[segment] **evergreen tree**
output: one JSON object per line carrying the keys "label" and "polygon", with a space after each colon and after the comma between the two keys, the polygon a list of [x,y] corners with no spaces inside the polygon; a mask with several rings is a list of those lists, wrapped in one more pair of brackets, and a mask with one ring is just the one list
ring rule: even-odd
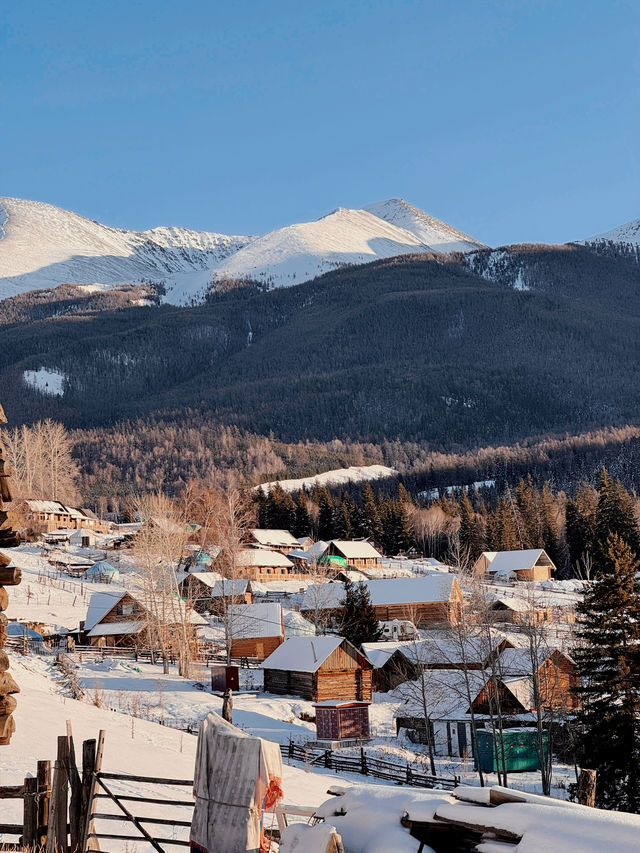
{"label": "evergreen tree", "polygon": [[592,559],[595,539],[598,498],[598,493],[586,482],[577,487],[575,498],[567,500],[565,514],[565,532],[570,564],[573,569]]}
{"label": "evergreen tree", "polygon": [[600,474],[598,503],[596,515],[595,544],[594,551],[596,565],[602,563],[606,557],[608,545],[608,539],[611,534],[616,534],[626,543],[636,556],[640,556],[640,532],[635,514],[633,500],[628,492],[624,488],[619,480],[613,481],[604,466]]}
{"label": "evergreen tree", "polygon": [[484,532],[484,526],[481,516],[476,515],[466,490],[463,488],[460,498],[460,525],[459,534],[461,547],[467,551],[473,561],[475,561],[485,549]]}
{"label": "evergreen tree", "polygon": [[295,520],[291,530],[294,536],[301,537],[311,535],[312,524],[307,505],[308,498],[304,491],[299,491],[295,500]]}
{"label": "evergreen tree", "polygon": [[574,651],[581,678],[582,709],[579,716],[583,765],[597,770],[596,804],[601,807],[637,813],[640,809],[640,594],[635,576],[638,566],[636,556],[618,534],[610,534],[600,563],[598,580],[588,590],[579,608],[579,637],[582,644]]}
{"label": "evergreen tree", "polygon": [[364,581],[356,584],[347,579],[344,584],[344,597],[341,602],[343,606],[343,613],[341,629],[341,635],[347,639],[358,648],[365,642],[376,642],[380,637],[382,632],[373,607],[368,589]]}
{"label": "evergreen tree", "polygon": [[381,528],[380,517],[378,507],[371,485],[367,482],[363,487],[362,494],[361,523],[362,535],[377,542],[380,541]]}
{"label": "evergreen tree", "polygon": [[335,538],[334,529],[333,501],[330,494],[327,489],[323,489],[319,501],[318,532],[319,539],[327,541],[331,539]]}

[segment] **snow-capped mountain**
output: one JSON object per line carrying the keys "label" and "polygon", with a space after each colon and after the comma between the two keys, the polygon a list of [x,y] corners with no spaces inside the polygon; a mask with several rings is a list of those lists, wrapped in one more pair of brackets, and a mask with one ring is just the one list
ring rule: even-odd
{"label": "snow-capped mountain", "polygon": [[167,301],[178,304],[200,301],[213,281],[224,279],[254,279],[276,287],[301,283],[340,266],[363,263],[404,254],[431,251],[469,251],[482,248],[482,244],[398,198],[356,210],[340,208],[316,221],[290,225],[260,237],[230,236],[167,226],[139,232],[109,227],[46,203],[0,197],[0,299],[31,290],[53,287],[63,283],[101,285],[135,284],[142,281],[163,282]]}
{"label": "snow-capped mountain", "polygon": [[610,241],[618,243],[627,243],[640,246],[640,218],[605,232],[594,236],[587,242],[600,241]]}
{"label": "snow-capped mountain", "polygon": [[335,268],[349,264],[361,264],[380,259],[404,254],[429,251],[429,247],[412,233],[389,223],[366,211],[338,208],[337,210],[315,221],[291,225],[271,232],[255,240],[217,265],[215,272],[217,278],[234,278],[247,277],[276,286],[285,286],[304,282]]}
{"label": "snow-capped mountain", "polygon": [[369,205],[363,209],[396,226],[412,233],[422,242],[434,250],[445,253],[456,252],[468,252],[487,247],[482,243],[406,202],[402,199],[392,199]]}
{"label": "snow-capped mountain", "polygon": [[196,290],[203,273],[207,284],[212,280],[208,271],[229,254],[236,251],[250,241],[251,237],[222,235],[179,228],[160,228],[139,232],[109,227],[49,204],[0,196],[0,299],[27,291],[55,286],[62,283],[115,285],[149,281],[165,281],[168,286],[180,284],[185,275],[193,279],[191,290]]}

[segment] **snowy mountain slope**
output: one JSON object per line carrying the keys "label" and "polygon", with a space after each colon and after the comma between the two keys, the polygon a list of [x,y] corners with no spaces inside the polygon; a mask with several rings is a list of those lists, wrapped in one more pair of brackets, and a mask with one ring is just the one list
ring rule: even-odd
{"label": "snowy mountain slope", "polygon": [[640,246],[640,218],[605,232],[601,233],[591,238],[585,242],[600,241],[610,241],[618,243],[627,243]]}
{"label": "snowy mountain slope", "polygon": [[272,231],[261,237],[231,236],[164,226],[141,232],[109,227],[46,203],[0,197],[0,299],[37,289],[49,288],[64,283],[114,286],[148,281],[166,284],[166,301],[176,304],[200,302],[214,279],[254,279],[276,287],[301,283],[336,268],[410,253],[468,251],[483,247],[481,243],[397,198],[357,210],[340,208],[316,221],[296,224]]}
{"label": "snowy mountain slope", "polygon": [[156,228],[142,232],[130,231],[109,227],[46,203],[0,197],[0,299],[22,292],[54,286],[63,283],[96,283],[112,285],[138,282],[142,280],[165,281],[170,287],[172,275],[195,273],[198,283],[203,274],[229,254],[248,243],[251,238],[243,236],[230,236],[178,228]]}
{"label": "snowy mountain slope", "polygon": [[391,199],[385,201],[365,206],[365,210],[394,225],[412,233],[421,241],[436,251],[447,253],[456,251],[467,252],[486,247],[475,239],[400,199]]}
{"label": "snowy mountain slope", "polygon": [[367,211],[338,208],[337,210],[315,221],[292,225],[271,232],[255,240],[216,266],[217,278],[252,278],[278,287],[301,283],[338,267],[350,264],[361,264],[383,258],[404,254],[430,251],[430,247],[412,233],[388,222]]}

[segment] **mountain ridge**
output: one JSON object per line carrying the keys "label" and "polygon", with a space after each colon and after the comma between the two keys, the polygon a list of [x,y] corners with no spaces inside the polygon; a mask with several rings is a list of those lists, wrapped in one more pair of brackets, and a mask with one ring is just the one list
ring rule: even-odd
{"label": "mountain ridge", "polygon": [[[50,288],[61,284],[118,286],[153,282],[165,286],[165,301],[175,304],[190,304],[201,301],[215,281],[255,279],[270,287],[297,284],[339,267],[403,254],[432,251],[467,251],[484,245],[398,198],[369,207],[378,208],[378,214],[365,208],[351,209],[340,207],[315,221],[292,224],[260,236],[228,235],[171,226],[160,226],[142,231],[114,228],[47,203],[0,196],[0,300],[27,291]],[[426,233],[435,245],[423,241]]]}

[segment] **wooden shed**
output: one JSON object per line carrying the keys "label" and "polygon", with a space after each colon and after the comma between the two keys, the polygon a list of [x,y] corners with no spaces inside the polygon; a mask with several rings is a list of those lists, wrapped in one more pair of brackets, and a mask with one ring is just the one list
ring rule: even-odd
{"label": "wooden shed", "polygon": [[240,604],[229,606],[227,615],[231,637],[231,657],[236,658],[244,657],[257,659],[261,661],[273,653],[284,640],[284,624],[281,603],[267,602],[263,603]]}
{"label": "wooden shed", "polygon": [[276,649],[263,663],[265,691],[281,695],[293,695],[316,702],[331,700],[371,701],[372,691],[372,663],[347,640],[338,636],[328,635],[311,637],[291,637]]}
{"label": "wooden shed", "polygon": [[332,742],[348,740],[364,740],[369,738],[369,702],[359,701],[350,701],[328,700],[324,702],[315,703],[317,737],[319,741],[328,741]]}
{"label": "wooden shed", "polygon": [[363,649],[373,666],[373,685],[375,692],[388,692],[404,682],[418,678],[421,668],[405,654],[402,648],[395,643],[363,643]]}
{"label": "wooden shed", "polygon": [[265,548],[278,551],[285,555],[290,551],[300,546],[299,542],[288,530],[279,529],[255,528],[250,531],[253,543]]}
{"label": "wooden shed", "polygon": [[551,579],[551,573],[556,571],[555,565],[544,549],[529,549],[523,550],[492,552],[483,552],[474,565],[473,573],[477,575],[485,575],[493,579],[511,579],[519,581],[542,581]]}

